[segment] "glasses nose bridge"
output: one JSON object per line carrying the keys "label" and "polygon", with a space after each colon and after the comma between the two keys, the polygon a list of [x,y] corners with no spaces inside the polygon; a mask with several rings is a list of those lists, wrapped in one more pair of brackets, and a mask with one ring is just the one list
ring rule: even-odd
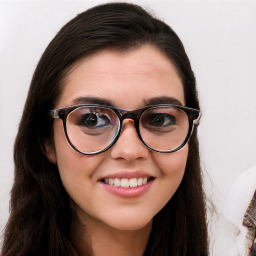
{"label": "glasses nose bridge", "polygon": [[120,120],[122,124],[125,119],[130,119],[134,120],[135,125],[137,124],[138,114],[137,116],[137,112],[136,110],[134,111],[126,111],[122,113],[121,112],[121,116]]}
{"label": "glasses nose bridge", "polygon": [[140,113],[139,110],[134,110],[130,111],[124,110],[122,110],[118,113],[122,114],[120,116],[121,129],[120,132],[121,132],[123,125],[123,121],[126,119],[130,119],[134,121],[134,127],[138,136],[140,139],[141,140],[142,140],[140,134],[138,125],[139,127],[139,124],[138,123],[140,115],[138,114]]}

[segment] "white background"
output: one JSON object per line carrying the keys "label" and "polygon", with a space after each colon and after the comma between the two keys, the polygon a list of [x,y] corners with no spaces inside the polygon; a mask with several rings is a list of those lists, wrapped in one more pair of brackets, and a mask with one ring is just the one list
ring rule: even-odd
{"label": "white background", "polygon": [[[206,185],[207,190],[213,199],[219,214],[223,213],[223,208],[227,195],[236,179],[246,170],[256,162],[256,1],[202,1],[140,1],[132,1],[153,10],[156,15],[170,25],[183,41],[197,79],[200,100],[203,113],[199,129],[199,134],[203,171],[207,180]],[[77,14],[92,6],[104,1],[0,1],[0,164],[0,230],[4,227],[8,217],[8,201],[13,178],[13,166],[12,149],[27,92],[34,69],[42,53],[50,41],[61,27]],[[224,235],[218,239],[225,239]]]}

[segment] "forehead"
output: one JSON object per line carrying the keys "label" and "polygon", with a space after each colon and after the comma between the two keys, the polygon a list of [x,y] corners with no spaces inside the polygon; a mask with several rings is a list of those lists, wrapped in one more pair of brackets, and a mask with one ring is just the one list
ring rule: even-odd
{"label": "forehead", "polygon": [[124,52],[109,50],[105,50],[92,55],[87,58],[80,61],[73,67],[67,75],[63,85],[61,94],[56,107],[65,107],[73,104],[77,98],[86,97],[97,97],[106,99],[112,102],[118,107],[126,109],[130,109],[144,106],[144,102],[152,98],[161,97],[170,97],[175,98],[180,101],[182,105],[185,105],[184,95],[182,82],[174,65],[168,57],[155,47],[147,45]]}

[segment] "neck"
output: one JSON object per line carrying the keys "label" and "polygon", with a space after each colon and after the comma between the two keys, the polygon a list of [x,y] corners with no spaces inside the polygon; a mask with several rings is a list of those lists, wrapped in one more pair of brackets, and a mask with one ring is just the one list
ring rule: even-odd
{"label": "neck", "polygon": [[72,219],[71,226],[71,230],[70,237],[73,244],[77,252],[78,256],[121,256],[143,256],[144,252],[146,248],[150,233],[152,223],[149,224],[137,230],[119,230],[109,226],[107,224],[90,219],[90,220],[82,220],[76,216]]}

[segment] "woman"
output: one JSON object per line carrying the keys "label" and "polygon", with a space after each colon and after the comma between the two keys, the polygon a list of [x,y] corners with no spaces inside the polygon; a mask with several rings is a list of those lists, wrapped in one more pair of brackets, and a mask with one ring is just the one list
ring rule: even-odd
{"label": "woman", "polygon": [[181,42],[172,29],[136,5],[121,3],[114,3],[95,7],[77,16],[63,27],[46,49],[34,73],[16,140],[14,152],[15,164],[15,182],[13,186],[11,198],[11,214],[5,231],[2,255],[80,255],[208,255],[207,231],[196,127],[200,116],[195,80],[189,61]]}

